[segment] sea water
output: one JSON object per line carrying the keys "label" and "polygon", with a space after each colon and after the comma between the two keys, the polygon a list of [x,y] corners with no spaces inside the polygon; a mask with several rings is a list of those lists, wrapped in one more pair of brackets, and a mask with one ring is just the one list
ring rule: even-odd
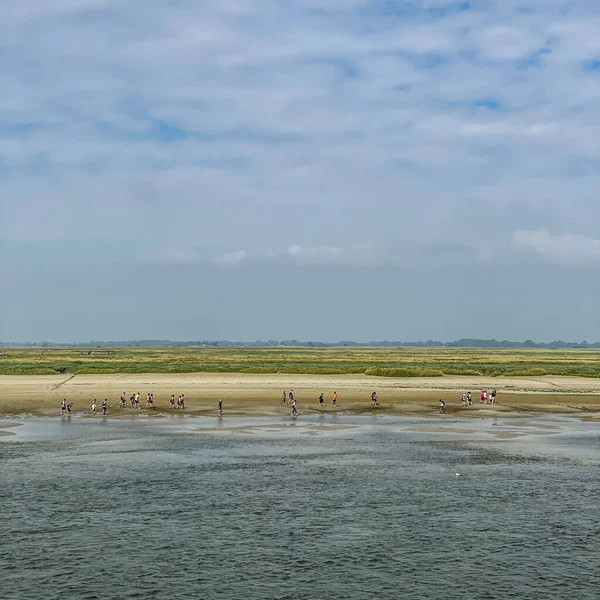
{"label": "sea water", "polygon": [[162,419],[112,420],[108,418],[24,419],[22,426],[9,429],[14,435],[0,438],[0,598],[5,600],[52,599],[301,599],[433,598],[446,599],[600,599],[600,425],[560,417],[523,420],[461,419],[433,421],[422,419],[343,417],[301,418],[295,419]]}

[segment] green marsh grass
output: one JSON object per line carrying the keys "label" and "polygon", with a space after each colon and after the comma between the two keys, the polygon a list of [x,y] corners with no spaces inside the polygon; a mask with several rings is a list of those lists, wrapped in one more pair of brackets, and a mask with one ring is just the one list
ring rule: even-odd
{"label": "green marsh grass", "polygon": [[517,349],[411,348],[227,348],[202,347],[198,348],[115,348],[110,351],[72,348],[22,349],[2,349],[3,355],[0,359],[0,374],[9,375],[180,373],[208,372],[212,373],[301,374],[358,374],[388,377],[442,377],[446,375],[466,375],[539,377],[545,375],[564,375],[590,377],[600,377],[600,350],[570,349],[553,350],[543,349]]}

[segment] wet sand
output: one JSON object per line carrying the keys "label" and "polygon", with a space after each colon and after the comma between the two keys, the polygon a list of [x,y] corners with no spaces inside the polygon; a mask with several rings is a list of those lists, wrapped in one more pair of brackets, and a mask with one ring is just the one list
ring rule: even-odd
{"label": "wet sand", "polygon": [[0,436],[8,436],[15,435],[10,430],[10,428],[21,426],[21,423],[12,422],[8,421],[0,421]]}
{"label": "wet sand", "polygon": [[[293,389],[300,413],[343,412],[361,414],[376,411],[387,414],[433,414],[438,412],[438,399],[444,399],[447,411],[455,415],[488,416],[525,412],[572,413],[600,411],[600,380],[574,377],[546,377],[530,378],[449,376],[441,378],[382,378],[359,375],[295,375],[218,374],[196,373],[192,374],[133,374],[58,376],[0,376],[0,415],[51,415],[59,413],[62,398],[73,402],[75,413],[87,412],[93,398],[98,400],[98,410],[103,399],[108,398],[110,416],[156,413],[183,412],[169,409],[168,400],[171,394],[185,393],[186,413],[215,414],[218,398],[223,399],[225,415],[267,416],[289,413],[290,408],[281,404],[282,390]],[[150,410],[119,410],[117,401],[122,391],[128,396],[139,391],[141,407],[145,407],[146,392],[154,393],[155,408]],[[498,389],[498,403],[494,406],[479,403],[479,391]],[[474,403],[471,407],[460,407],[460,393],[472,391]],[[370,401],[371,391],[377,391],[380,407],[372,407]],[[334,390],[338,392],[338,407],[332,407],[331,396]],[[324,392],[326,407],[319,407],[318,396]]]}

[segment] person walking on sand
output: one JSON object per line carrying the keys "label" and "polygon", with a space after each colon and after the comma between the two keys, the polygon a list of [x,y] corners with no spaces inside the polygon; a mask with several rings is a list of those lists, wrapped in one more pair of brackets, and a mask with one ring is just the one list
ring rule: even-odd
{"label": "person walking on sand", "polygon": [[287,402],[287,395],[286,390],[283,390],[282,399],[282,403],[284,406]]}
{"label": "person walking on sand", "polygon": [[296,407],[296,403],[295,400],[292,400],[291,404],[291,408],[292,410],[291,415],[292,417],[296,417],[298,415]]}
{"label": "person walking on sand", "polygon": [[67,410],[69,417],[72,411],[72,408],[73,404],[74,403],[70,402],[67,405]]}
{"label": "person walking on sand", "polygon": [[288,395],[290,404],[294,402],[294,395],[293,390],[290,390]]}
{"label": "person walking on sand", "polygon": [[135,396],[136,395],[132,394],[129,399],[130,400],[130,404],[129,408],[134,408],[135,406]]}
{"label": "person walking on sand", "polygon": [[372,405],[377,406],[378,406],[377,394],[374,390],[371,395],[371,401]]}
{"label": "person walking on sand", "polygon": [[218,404],[218,415],[221,416],[223,411],[223,408],[222,399],[219,399]]}
{"label": "person walking on sand", "polygon": [[184,394],[181,394],[181,408],[184,409],[185,409],[185,399]]}
{"label": "person walking on sand", "polygon": [[125,406],[125,400],[126,396],[124,391],[120,396],[120,399],[119,406],[122,410]]}
{"label": "person walking on sand", "polygon": [[175,400],[174,395],[171,395],[169,402],[169,408],[172,409],[174,408],[175,404]]}
{"label": "person walking on sand", "polygon": [[439,401],[439,412],[441,413],[445,413],[445,403],[441,398]]}
{"label": "person walking on sand", "polygon": [[94,413],[96,412],[96,399],[94,399],[92,403],[90,409],[91,407],[91,412]]}
{"label": "person walking on sand", "polygon": [[106,415],[107,411],[107,400],[105,397],[105,399],[102,403],[103,416],[104,415]]}
{"label": "person walking on sand", "polygon": [[470,391],[467,394],[467,401],[469,406],[473,405],[472,404],[472,395]]}
{"label": "person walking on sand", "polygon": [[324,395],[322,392],[319,397],[319,404],[320,406],[324,406]]}
{"label": "person walking on sand", "polygon": [[140,396],[139,392],[135,394],[135,408],[138,409],[140,408],[139,397]]}
{"label": "person walking on sand", "polygon": [[61,402],[61,415],[65,415],[66,413],[66,399],[63,399]]}
{"label": "person walking on sand", "polygon": [[332,400],[333,406],[336,406],[337,400],[337,393],[335,390],[332,395]]}

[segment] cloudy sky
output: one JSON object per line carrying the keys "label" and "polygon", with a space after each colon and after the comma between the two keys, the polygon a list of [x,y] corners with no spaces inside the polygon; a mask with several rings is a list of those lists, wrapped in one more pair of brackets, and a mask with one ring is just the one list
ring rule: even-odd
{"label": "cloudy sky", "polygon": [[600,340],[600,3],[595,0],[203,0],[29,0],[0,4],[0,340],[230,339],[407,340],[471,338]]}

